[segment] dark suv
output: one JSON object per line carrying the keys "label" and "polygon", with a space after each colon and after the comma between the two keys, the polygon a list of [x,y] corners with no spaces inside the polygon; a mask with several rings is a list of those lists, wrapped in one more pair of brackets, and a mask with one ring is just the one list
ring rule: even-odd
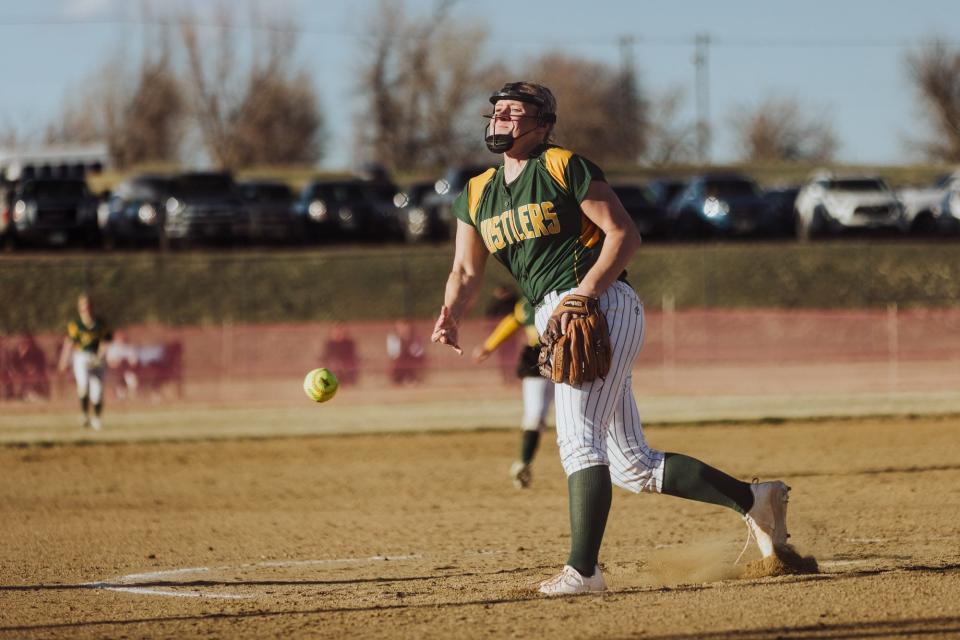
{"label": "dark suv", "polygon": [[424,194],[420,202],[420,207],[427,220],[435,239],[442,239],[449,238],[455,235],[456,225],[456,219],[453,213],[453,203],[462,192],[470,179],[486,171],[491,166],[487,165],[463,165],[449,168],[442,177],[434,183],[433,193],[429,192]]}
{"label": "dark suv", "polygon": [[98,230],[96,218],[96,202],[82,179],[52,178],[33,178],[9,184],[3,189],[4,193],[0,207],[0,228],[8,245],[33,243],[55,245],[63,245],[77,241],[92,244],[98,241]]}
{"label": "dark suv", "polygon": [[652,196],[645,187],[631,184],[613,184],[612,188],[626,211],[643,237],[654,237],[666,235],[667,230],[666,213],[664,209],[655,203]]}
{"label": "dark suv", "polygon": [[144,174],[127,179],[119,184],[98,212],[98,216],[104,243],[108,247],[123,244],[156,244],[161,241],[166,213],[167,202],[173,197],[174,187],[174,179],[170,176],[150,174]]}
{"label": "dark suv", "polygon": [[174,241],[225,241],[247,239],[249,230],[249,216],[244,208],[235,182],[228,172],[188,172],[177,175],[173,182],[171,197],[165,202],[165,229],[167,237]]}
{"label": "dark suv", "polygon": [[757,184],[749,177],[734,173],[728,174],[707,174],[694,177],[682,193],[676,196],[669,208],[668,213],[675,236],[689,238],[723,235],[746,235],[766,232],[771,224],[768,204],[764,202]]}
{"label": "dark suv", "polygon": [[251,240],[261,242],[277,241],[282,242],[291,242],[297,238],[297,221],[293,214],[294,194],[288,185],[280,181],[264,180],[243,180],[238,183],[239,192],[250,221],[249,236]]}
{"label": "dark suv", "polygon": [[293,210],[306,239],[314,241],[341,240],[382,240],[398,238],[400,232],[396,210],[392,200],[397,190],[394,186],[353,178],[327,180],[316,180],[306,185],[295,204]]}
{"label": "dark suv", "polygon": [[401,226],[405,240],[411,243],[449,239],[450,227],[436,216],[436,208],[431,209],[424,206],[427,199],[436,194],[434,181],[414,182],[395,195],[394,203],[398,210]]}

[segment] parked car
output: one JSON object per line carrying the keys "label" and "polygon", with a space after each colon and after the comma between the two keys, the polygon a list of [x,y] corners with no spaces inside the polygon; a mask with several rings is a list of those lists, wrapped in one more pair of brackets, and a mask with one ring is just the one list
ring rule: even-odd
{"label": "parked car", "polygon": [[13,233],[12,229],[13,207],[14,203],[13,198],[14,184],[6,182],[0,178],[0,245],[5,249],[10,249],[13,245]]}
{"label": "parked car", "polygon": [[770,188],[761,195],[768,208],[768,214],[770,218],[769,228],[771,235],[784,237],[793,236],[795,232],[795,202],[800,190],[799,186]]}
{"label": "parked car", "polygon": [[936,178],[931,185],[920,187],[909,187],[898,190],[896,194],[904,209],[904,213],[911,233],[918,235],[936,235],[940,229],[939,220],[943,203],[952,186],[960,185],[960,170],[956,172],[942,175]]}
{"label": "parked car", "polygon": [[616,184],[611,186],[640,233],[644,237],[655,237],[665,235],[668,229],[665,209],[655,203],[653,198],[645,187],[631,184]]}
{"label": "parked car", "polygon": [[291,242],[298,237],[297,220],[293,214],[294,193],[288,185],[280,181],[264,180],[245,180],[238,183],[238,189],[249,220],[248,238],[256,242]]}
{"label": "parked car", "polygon": [[391,240],[400,241],[404,240],[404,233],[400,214],[394,202],[399,189],[387,176],[381,176],[368,177],[363,180],[363,187],[367,197],[379,211],[383,220],[383,231],[380,237],[384,240]]}
{"label": "parked car", "polygon": [[955,180],[950,183],[950,187],[946,192],[937,211],[935,222],[937,233],[941,235],[960,235],[960,181]]}
{"label": "parked car", "polygon": [[417,242],[443,240],[448,239],[450,235],[450,226],[437,215],[438,207],[428,207],[423,204],[429,194],[435,194],[435,181],[424,181],[411,184],[395,195],[394,203],[398,211],[399,218],[404,237],[407,242]]}
{"label": "parked car", "polygon": [[674,199],[667,210],[673,235],[679,238],[697,238],[717,236],[746,235],[768,233],[772,225],[768,206],[763,200],[757,184],[745,175],[732,173],[728,174],[707,174],[695,176],[684,189]]}
{"label": "parked car", "polygon": [[32,244],[65,245],[72,242],[80,242],[91,245],[99,241],[95,200],[89,191],[84,180],[71,178],[33,178],[10,183],[3,189],[2,215],[0,221],[5,243],[9,246],[16,244]]}
{"label": "parked car", "polygon": [[174,196],[174,177],[165,175],[151,174],[143,174],[131,177],[119,183],[109,196],[98,205],[97,216],[103,239],[104,245],[109,248],[119,245],[129,245],[158,244],[164,231],[167,202]]}
{"label": "parked car", "polygon": [[676,196],[680,194],[687,185],[687,181],[677,178],[659,178],[648,181],[645,186],[648,193],[653,203],[661,208],[665,213]]}
{"label": "parked car", "polygon": [[462,192],[470,179],[489,169],[493,165],[457,165],[449,168],[434,184],[433,192],[425,193],[420,206],[431,221],[432,226],[437,230],[437,239],[454,237],[456,229],[456,218],[453,213],[453,203]]}
{"label": "parked car", "polygon": [[796,201],[796,234],[798,239],[802,240],[854,231],[884,231],[898,233],[906,232],[908,224],[903,207],[893,192],[882,178],[873,176],[834,177],[828,174],[821,174],[816,176],[801,189]]}
{"label": "parked car", "polygon": [[383,240],[395,238],[399,233],[399,226],[393,200],[396,190],[392,189],[389,202],[393,212],[382,204],[382,195],[367,181],[354,178],[328,180],[316,180],[306,185],[294,205],[293,211],[307,240],[318,241],[351,240]]}
{"label": "parked car", "polygon": [[250,225],[249,216],[242,204],[239,191],[231,174],[224,172],[186,172],[176,176],[173,182],[171,197],[165,202],[165,234],[173,243],[213,242],[228,242],[246,239]]}

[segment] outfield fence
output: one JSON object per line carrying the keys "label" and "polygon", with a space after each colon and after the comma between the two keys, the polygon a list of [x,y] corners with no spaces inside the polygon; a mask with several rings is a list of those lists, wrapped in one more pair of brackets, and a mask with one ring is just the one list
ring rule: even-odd
{"label": "outfield fence", "polygon": [[[462,330],[463,357],[430,342],[431,321],[369,321],[342,323],[222,324],[191,327],[132,325],[119,330],[108,363],[108,402],[161,405],[218,402],[264,404],[303,401],[299,380],[313,367],[326,366],[342,377],[342,401],[351,403],[515,396],[515,364],[520,345],[517,337],[486,362],[476,365],[468,355],[497,323],[492,319],[467,321]],[[960,390],[960,310],[887,307],[867,310],[703,309],[675,310],[668,296],[657,309],[647,309],[646,344],[635,364],[634,383],[639,395],[761,395],[928,392]],[[75,396],[71,376],[54,370],[62,335],[43,332],[32,337],[6,336],[0,345],[4,355],[0,394],[7,407],[71,403]],[[28,372],[18,365],[14,352],[32,339],[41,357]],[[399,344],[407,355],[395,356]]]}

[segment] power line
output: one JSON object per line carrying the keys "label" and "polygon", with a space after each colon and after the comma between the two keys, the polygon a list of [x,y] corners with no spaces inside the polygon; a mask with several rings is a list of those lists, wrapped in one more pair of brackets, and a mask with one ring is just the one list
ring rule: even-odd
{"label": "power line", "polygon": [[[185,23],[198,27],[253,31],[274,31],[307,34],[341,38],[364,39],[372,37],[369,33],[319,25],[263,23],[259,24],[236,22],[226,23],[202,19],[109,17],[105,18],[78,18],[0,19],[0,28],[51,26],[138,26],[177,27]],[[906,40],[899,38],[856,38],[792,37],[718,36],[710,34],[710,47],[767,49],[776,48],[812,49],[825,48],[909,48],[937,43],[960,48],[960,41],[929,38]],[[527,43],[554,44],[559,40],[569,44],[575,44],[619,47],[619,39],[606,35],[580,35],[539,37],[524,33],[522,41]],[[669,47],[697,46],[698,39],[703,34],[685,35],[650,35],[625,33],[633,43],[640,46]],[[492,36],[487,39],[495,43],[517,43],[517,38]]]}

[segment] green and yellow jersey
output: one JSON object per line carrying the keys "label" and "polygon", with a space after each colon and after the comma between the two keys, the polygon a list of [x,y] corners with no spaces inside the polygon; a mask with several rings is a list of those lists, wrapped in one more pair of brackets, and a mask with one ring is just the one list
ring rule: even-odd
{"label": "green and yellow jersey", "polygon": [[516,303],[512,312],[504,317],[486,340],[483,347],[486,351],[491,352],[498,348],[513,333],[522,328],[525,332],[526,344],[520,355],[516,371],[519,378],[538,377],[539,336],[535,324],[535,316],[533,307],[528,300],[522,299]]}
{"label": "green and yellow jersey", "polygon": [[511,314],[504,317],[486,340],[483,346],[486,351],[491,352],[498,348],[503,342],[519,329],[524,328],[527,347],[537,347],[539,343],[539,336],[534,323],[535,318],[533,308],[529,302],[525,299],[517,302]]}
{"label": "green and yellow jersey", "polygon": [[101,342],[106,342],[112,340],[112,332],[103,320],[98,317],[94,317],[94,321],[91,326],[85,325],[79,316],[68,322],[67,332],[75,347],[75,348],[92,353],[97,353]]}
{"label": "green and yellow jersey", "polygon": [[574,289],[597,260],[604,236],[602,232],[583,212],[580,206],[593,180],[606,181],[602,170],[587,159],[557,146],[543,145],[534,151],[518,177],[509,185],[505,184],[503,166],[492,168],[471,179],[454,204],[453,211],[457,218],[476,228],[487,248],[513,275],[526,299],[536,306],[550,291]]}

